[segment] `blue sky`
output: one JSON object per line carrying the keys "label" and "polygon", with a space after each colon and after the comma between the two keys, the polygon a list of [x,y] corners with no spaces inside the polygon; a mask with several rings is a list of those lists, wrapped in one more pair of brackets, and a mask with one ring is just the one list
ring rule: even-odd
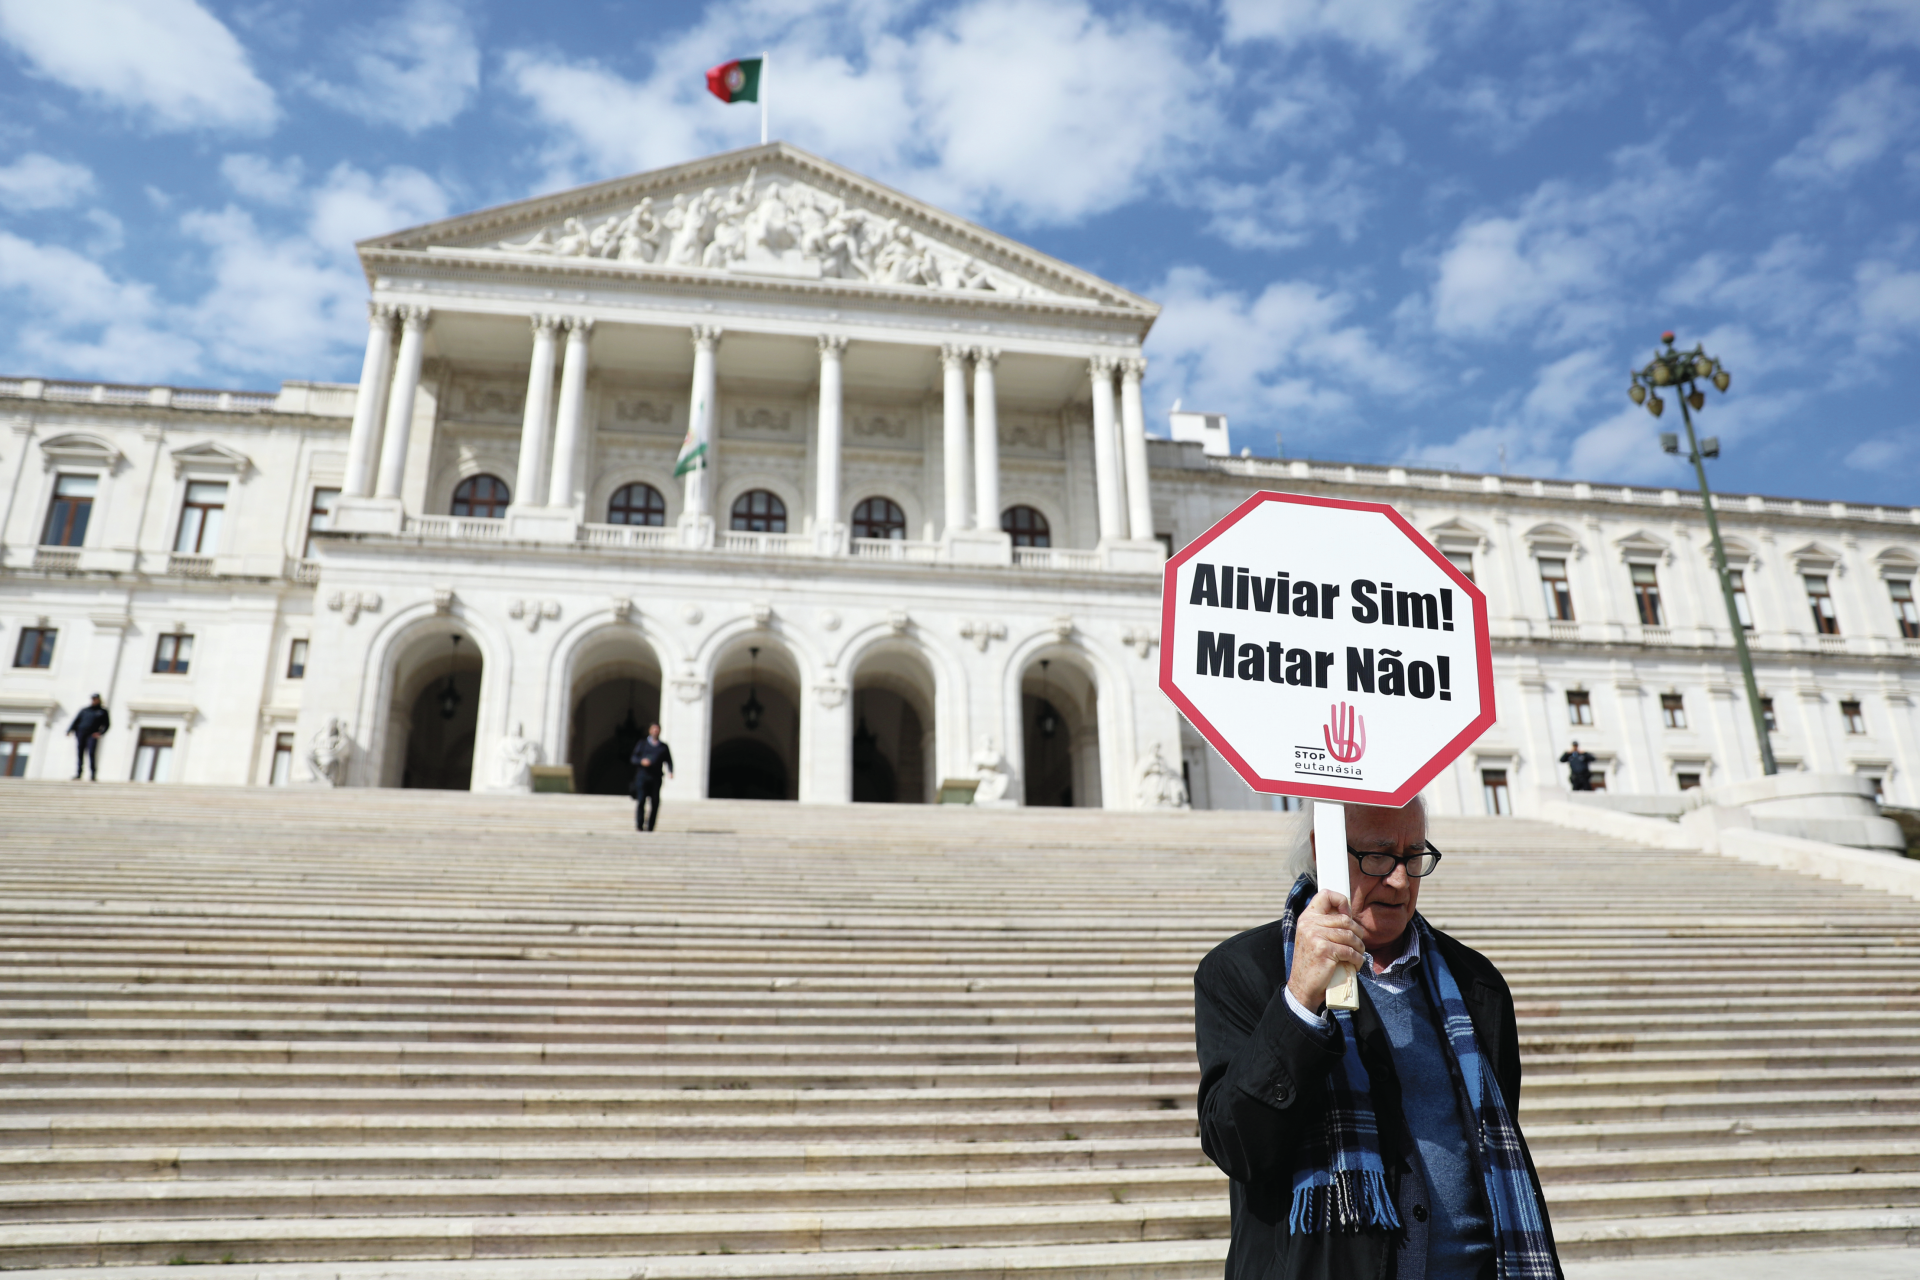
{"label": "blue sky", "polygon": [[1732,490],[1920,503],[1920,0],[1760,0],[1734,4],[1516,0],[1234,0],[1092,5],[1076,0],[962,0],[939,4],[733,0],[709,4],[254,3],[249,0],[0,0],[0,373],[250,387],[358,376],[366,295],[351,241],[439,216],[757,142],[758,113],[707,96],[704,68],[766,47],[775,134],[1153,296],[1166,309],[1148,344],[1150,412],[1172,403],[1230,414],[1237,447],[1288,454],[1641,482],[1686,481],[1623,392],[1666,326],[1721,356],[1735,380],[1703,417],[1725,444],[1715,483]]}

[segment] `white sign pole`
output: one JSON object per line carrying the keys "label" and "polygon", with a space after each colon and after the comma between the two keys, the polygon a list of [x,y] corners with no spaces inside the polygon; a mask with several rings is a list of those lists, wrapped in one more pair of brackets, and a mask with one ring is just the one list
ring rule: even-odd
{"label": "white sign pole", "polygon": [[[1344,804],[1317,799],[1314,803],[1313,827],[1316,856],[1316,879],[1320,890],[1334,892],[1351,899]],[[1353,968],[1343,965],[1338,967],[1325,995],[1328,1008],[1350,1011],[1359,1009],[1358,984]]]}

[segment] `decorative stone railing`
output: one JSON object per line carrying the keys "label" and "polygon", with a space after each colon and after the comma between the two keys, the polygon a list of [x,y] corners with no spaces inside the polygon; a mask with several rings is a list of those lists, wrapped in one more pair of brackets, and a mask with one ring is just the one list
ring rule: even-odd
{"label": "decorative stone railing", "polygon": [[215,557],[182,553],[170,553],[167,572],[170,576],[194,578],[209,578],[215,576]]}
{"label": "decorative stone railing", "polygon": [[722,531],[716,533],[716,549],[726,553],[789,557],[811,555],[815,544],[808,535]]}
{"label": "decorative stone railing", "polygon": [[1100,560],[1098,551],[1060,548],[1014,547],[1013,562],[1017,569],[1074,572],[1091,572],[1100,570]]}
{"label": "decorative stone railing", "polygon": [[507,524],[504,520],[478,517],[434,516],[407,516],[404,528],[407,535],[457,541],[488,542],[505,541]]}
{"label": "decorative stone railing", "polygon": [[79,569],[81,552],[78,548],[42,547],[35,548],[32,565],[34,570],[44,572],[73,573]]}
{"label": "decorative stone railing", "polygon": [[933,563],[941,559],[942,546],[939,542],[899,539],[855,538],[850,541],[851,554],[853,559],[921,563]]}
{"label": "decorative stone railing", "polygon": [[580,527],[579,540],[583,545],[635,549],[671,548],[680,545],[678,529],[667,526],[644,526],[588,523]]}

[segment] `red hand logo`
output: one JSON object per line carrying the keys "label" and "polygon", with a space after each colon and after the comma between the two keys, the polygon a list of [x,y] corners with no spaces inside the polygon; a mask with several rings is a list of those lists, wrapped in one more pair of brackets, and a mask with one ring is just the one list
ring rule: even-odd
{"label": "red hand logo", "polygon": [[1358,717],[1352,705],[1341,703],[1333,706],[1329,724],[1323,727],[1323,735],[1329,754],[1340,763],[1353,763],[1364,755],[1366,744],[1364,717]]}

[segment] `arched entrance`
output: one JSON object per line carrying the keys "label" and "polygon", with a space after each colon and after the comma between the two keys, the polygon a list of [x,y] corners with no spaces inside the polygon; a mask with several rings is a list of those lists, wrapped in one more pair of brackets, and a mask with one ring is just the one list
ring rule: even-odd
{"label": "arched entrance", "polygon": [[1102,807],[1098,718],[1097,685],[1077,656],[1061,648],[1037,654],[1023,673],[1021,698],[1025,804],[1037,807]]}
{"label": "arched entrance", "polygon": [[483,687],[484,661],[477,646],[459,625],[450,622],[415,635],[396,658],[386,751],[383,756],[381,786],[468,791],[472,786],[479,706]]}
{"label": "arched entrance", "polygon": [[628,795],[635,767],[631,764],[632,750],[659,715],[662,682],[660,665],[653,649],[629,629],[607,629],[586,641],[575,659],[570,704],[571,712],[567,760],[573,765],[575,790],[585,794]]}
{"label": "arched entrance", "polygon": [[853,682],[852,799],[857,802],[902,803],[928,803],[937,793],[933,675],[922,658],[909,648],[889,645],[865,655],[855,672]]}
{"label": "arched entrance", "polygon": [[800,729],[798,668],[788,652],[766,635],[754,635],[731,646],[714,675],[708,793],[711,798],[790,800],[798,799]]}

